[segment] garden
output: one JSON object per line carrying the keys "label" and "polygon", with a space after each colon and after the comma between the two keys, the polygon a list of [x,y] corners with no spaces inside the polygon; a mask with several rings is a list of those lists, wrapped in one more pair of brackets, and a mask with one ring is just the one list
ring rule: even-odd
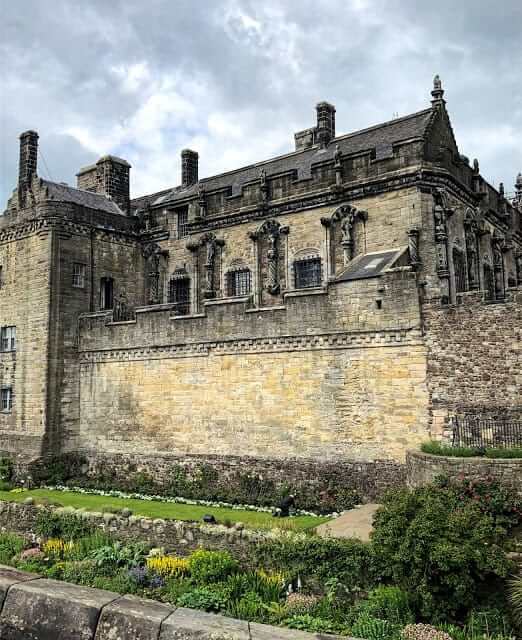
{"label": "garden", "polygon": [[[134,594],[181,606],[223,614],[236,618],[309,631],[345,635],[374,640],[504,640],[517,637],[517,625],[522,624],[522,581],[509,554],[522,522],[522,501],[493,480],[474,481],[439,478],[434,484],[411,490],[405,488],[389,492],[376,516],[374,531],[369,544],[353,539],[320,538],[308,529],[266,539],[252,546],[247,558],[237,558],[228,551],[197,549],[185,557],[171,555],[168,549],[154,548],[144,542],[125,543],[112,538],[76,514],[40,508],[33,535],[24,537],[8,533],[0,534],[0,562],[48,577],[117,592]],[[61,501],[73,492],[62,492]],[[15,490],[14,497],[27,493]]]}
{"label": "garden", "polygon": [[522,447],[481,447],[459,446],[453,446],[436,441],[432,441],[421,444],[421,450],[425,453],[435,455],[453,457],[483,457],[493,459],[518,459],[522,458]]}

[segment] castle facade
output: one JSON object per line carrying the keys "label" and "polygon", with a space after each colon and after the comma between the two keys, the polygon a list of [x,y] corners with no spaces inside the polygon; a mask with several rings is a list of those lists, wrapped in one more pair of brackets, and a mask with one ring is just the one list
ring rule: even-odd
{"label": "castle facade", "polygon": [[256,468],[263,473],[320,475],[322,470],[362,478],[370,495],[401,477],[406,450],[428,439],[449,437],[452,416],[468,412],[491,415],[522,414],[522,175],[518,175],[513,195],[492,187],[481,174],[478,161],[471,163],[458,149],[439,78],[435,79],[429,108],[348,135],[336,135],[334,106],[318,103],[316,126],[295,134],[295,152],[209,178],[198,178],[198,153],[183,149],[180,186],[132,200],[129,191],[130,164],[111,155],[79,171],[77,188],[41,179],[37,171],[38,134],[30,130],[20,137],[19,181],[0,220],[0,450],[30,460],[65,452],[82,452],[94,466],[103,464],[122,474],[131,462],[158,474],[169,459]]}

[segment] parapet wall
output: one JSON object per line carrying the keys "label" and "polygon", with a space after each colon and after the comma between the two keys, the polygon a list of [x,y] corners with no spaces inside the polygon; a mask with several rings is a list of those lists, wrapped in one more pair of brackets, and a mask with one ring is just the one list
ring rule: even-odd
{"label": "parapet wall", "polygon": [[482,480],[488,477],[498,481],[511,488],[522,496],[522,459],[491,459],[483,457],[460,458],[456,457],[441,456],[429,454],[418,451],[409,451],[407,455],[406,468],[407,482],[410,487],[420,486],[432,482],[437,476],[446,475],[452,478],[464,477],[474,480]]}

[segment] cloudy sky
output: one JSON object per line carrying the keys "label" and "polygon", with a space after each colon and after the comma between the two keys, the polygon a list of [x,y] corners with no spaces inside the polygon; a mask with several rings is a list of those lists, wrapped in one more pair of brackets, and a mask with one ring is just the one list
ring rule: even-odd
{"label": "cloudy sky", "polygon": [[0,212],[16,181],[19,132],[31,128],[40,132],[40,175],[74,184],[77,169],[109,152],[131,161],[133,196],[179,184],[180,150],[187,146],[200,152],[200,176],[210,175],[292,150],[293,132],[314,124],[314,104],[325,99],[337,106],[337,131],[342,134],[427,107],[434,73],[440,73],[461,152],[480,159],[482,173],[495,185],[502,180],[510,192],[517,172],[522,170],[522,2],[518,0],[436,0],[110,0],[0,0]]}

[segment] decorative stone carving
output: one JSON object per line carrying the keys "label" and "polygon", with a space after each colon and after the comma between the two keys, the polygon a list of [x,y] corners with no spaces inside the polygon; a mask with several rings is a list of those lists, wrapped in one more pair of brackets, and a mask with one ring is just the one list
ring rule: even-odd
{"label": "decorative stone carving", "polygon": [[268,202],[269,190],[266,173],[266,170],[262,167],[259,173],[260,189],[261,197],[264,204]]}
{"label": "decorative stone carving", "polygon": [[365,221],[367,218],[367,213],[359,210],[350,205],[345,205],[338,208],[332,217],[332,221],[340,223],[341,239],[340,243],[343,250],[343,261],[345,266],[352,260],[355,248],[354,243],[353,230],[355,223],[358,219]]}
{"label": "decorative stone carving", "polygon": [[408,242],[410,261],[411,265],[415,268],[420,264],[419,247],[419,238],[420,232],[418,228],[414,227],[408,231]]}
{"label": "decorative stone carving", "polygon": [[207,233],[199,239],[199,247],[205,247],[205,261],[204,265],[205,273],[205,278],[203,294],[205,298],[214,298],[216,294],[216,288],[215,284],[216,276],[216,252],[218,247],[222,247],[224,243],[223,239],[219,239],[212,233]]}
{"label": "decorative stone carving", "polygon": [[342,164],[342,158],[340,149],[339,144],[336,144],[333,159],[334,157],[335,181],[336,187],[340,187],[342,184],[343,175]]}
{"label": "decorative stone carving", "polygon": [[478,269],[480,262],[478,238],[478,225],[476,217],[470,208],[465,213],[464,223],[467,267],[469,290],[477,290],[480,286]]}
{"label": "decorative stone carving", "polygon": [[207,216],[207,209],[206,194],[204,190],[201,185],[198,185],[198,203],[199,207],[198,218],[201,219],[205,219]]}
{"label": "decorative stone carving", "polygon": [[492,243],[493,261],[495,285],[495,295],[496,299],[502,299],[504,296],[504,263],[502,249],[502,241],[498,238],[494,238]]}
{"label": "decorative stone carving", "polygon": [[164,251],[155,243],[149,243],[143,249],[143,255],[146,261],[147,293],[147,304],[151,305],[160,304],[161,302],[162,294],[160,286],[160,264],[162,257],[168,255],[168,252]]}
{"label": "decorative stone carving", "polygon": [[263,286],[266,291],[272,295],[277,295],[280,291],[280,270],[279,266],[280,258],[280,242],[281,236],[288,234],[289,230],[287,226],[281,226],[280,223],[274,220],[267,220],[260,228],[257,232],[253,232],[249,234],[251,239],[257,244],[261,237],[266,236],[268,245],[267,254],[267,272],[266,281]]}
{"label": "decorative stone carving", "polygon": [[134,318],[134,314],[133,310],[129,307],[128,302],[127,296],[125,291],[121,291],[118,297],[114,302],[113,313],[113,322],[122,322],[131,320]]}

